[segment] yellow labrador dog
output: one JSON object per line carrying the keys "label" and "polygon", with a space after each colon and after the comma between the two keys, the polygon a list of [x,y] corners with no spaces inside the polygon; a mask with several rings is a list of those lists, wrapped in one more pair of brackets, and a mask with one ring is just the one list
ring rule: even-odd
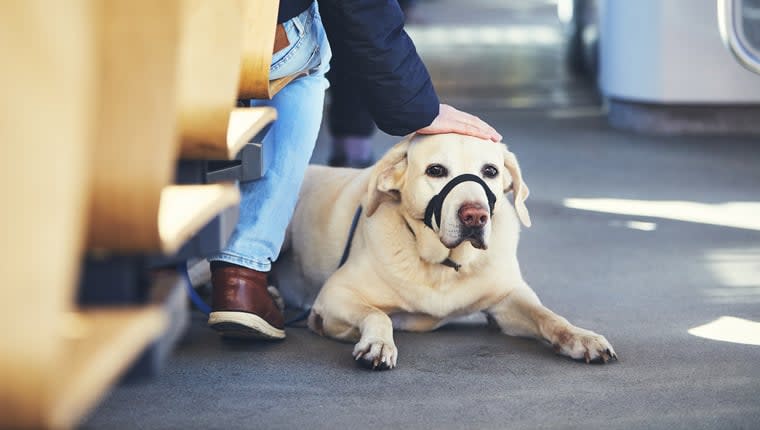
{"label": "yellow labrador dog", "polygon": [[[398,353],[392,330],[431,331],[452,319],[477,312],[485,312],[507,335],[536,337],[552,344],[558,352],[576,359],[605,362],[617,357],[610,343],[601,335],[575,326],[545,307],[522,277],[516,254],[521,221],[527,227],[531,222],[525,203],[528,191],[515,156],[503,144],[455,134],[429,136],[413,135],[398,143],[375,166],[362,170],[310,166],[308,170],[297,208],[289,229],[290,246],[305,282],[320,288],[308,320],[309,328],[319,334],[342,340],[357,341],[352,356],[362,364],[373,369],[389,369],[396,366]],[[338,269],[357,207],[362,207],[351,242],[347,260]],[[511,191],[514,196],[514,208],[506,197]]]}

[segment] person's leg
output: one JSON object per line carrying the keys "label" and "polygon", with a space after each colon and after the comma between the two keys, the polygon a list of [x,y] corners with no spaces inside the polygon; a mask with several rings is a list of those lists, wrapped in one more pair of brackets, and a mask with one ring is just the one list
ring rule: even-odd
{"label": "person's leg", "polygon": [[423,23],[419,18],[415,12],[416,8],[417,0],[397,0],[404,14],[405,20],[405,24],[419,24]]}
{"label": "person's leg", "polygon": [[346,71],[346,65],[337,58],[331,63],[331,71],[327,74],[331,87],[330,92],[331,96],[328,111],[328,124],[330,135],[332,136],[330,156],[328,162],[329,166],[344,167],[365,167],[372,164],[373,160],[371,138],[375,130],[375,124],[360,94],[359,88]]}
{"label": "person's leg", "polygon": [[284,239],[285,231],[294,210],[300,187],[315,144],[321,122],[325,88],[327,84],[323,76],[312,75],[294,80],[270,101],[254,101],[255,106],[271,106],[277,108],[278,116],[263,141],[264,151],[269,151],[270,163],[261,179],[240,184],[241,195],[240,220],[225,250],[212,260],[231,263],[261,271],[269,271],[272,263],[277,258]]}
{"label": "person's leg", "polygon": [[[331,69],[327,76],[330,82],[330,103],[328,108],[327,117],[328,127],[331,138],[331,149],[328,161],[328,165],[336,167],[348,167],[363,168],[374,164],[374,157],[372,151],[372,137],[376,129],[375,124],[363,98],[359,86],[346,71],[352,66],[337,55],[331,63]],[[408,22],[417,0],[398,0]]]}
{"label": "person's leg", "polygon": [[[330,51],[315,4],[307,15],[302,14],[285,24],[293,48],[276,56],[272,66],[272,75],[292,73],[309,69],[309,75],[295,80],[282,89],[272,100],[251,102],[255,106],[271,106],[277,109],[278,117],[264,139],[263,146],[270,160],[263,178],[241,184],[240,219],[226,248],[211,260],[214,292],[214,308],[208,324],[225,335],[241,337],[280,338],[285,337],[282,315],[266,292],[266,274],[271,268],[271,263],[278,257],[288,223],[293,213],[302,181],[315,144],[322,118],[324,95],[329,83],[324,76],[329,67]],[[298,63],[294,71],[288,62]]]}

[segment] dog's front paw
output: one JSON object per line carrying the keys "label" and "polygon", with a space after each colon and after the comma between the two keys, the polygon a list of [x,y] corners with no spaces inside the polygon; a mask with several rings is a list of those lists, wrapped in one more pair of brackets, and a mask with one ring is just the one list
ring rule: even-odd
{"label": "dog's front paw", "polygon": [[605,337],[594,332],[576,327],[559,330],[554,343],[554,347],[557,352],[577,360],[585,360],[586,363],[606,363],[611,359],[617,360],[617,356],[611,344],[607,341]]}
{"label": "dog's front paw", "polygon": [[394,368],[396,364],[398,352],[396,347],[391,340],[389,343],[379,339],[366,339],[362,338],[354,347],[353,356],[360,365],[366,368],[374,370],[388,370]]}

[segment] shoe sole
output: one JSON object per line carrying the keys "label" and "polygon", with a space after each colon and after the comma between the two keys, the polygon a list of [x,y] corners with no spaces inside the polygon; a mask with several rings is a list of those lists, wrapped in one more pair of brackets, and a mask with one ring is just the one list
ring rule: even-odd
{"label": "shoe sole", "polygon": [[242,339],[276,340],[285,339],[286,335],[284,330],[276,328],[257,315],[243,312],[225,311],[210,312],[208,323],[209,327],[217,331],[224,337]]}

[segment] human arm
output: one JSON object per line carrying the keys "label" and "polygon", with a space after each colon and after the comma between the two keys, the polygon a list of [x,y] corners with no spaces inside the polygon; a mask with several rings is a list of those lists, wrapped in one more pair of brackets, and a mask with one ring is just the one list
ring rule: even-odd
{"label": "human arm", "polygon": [[502,138],[496,131],[478,118],[445,105],[440,104],[427,70],[416,51],[412,41],[403,29],[403,15],[396,0],[319,0],[322,17],[333,52],[333,63],[339,62],[357,84],[375,121],[380,129],[392,135],[403,135],[416,131],[427,134],[454,132],[498,140]]}

